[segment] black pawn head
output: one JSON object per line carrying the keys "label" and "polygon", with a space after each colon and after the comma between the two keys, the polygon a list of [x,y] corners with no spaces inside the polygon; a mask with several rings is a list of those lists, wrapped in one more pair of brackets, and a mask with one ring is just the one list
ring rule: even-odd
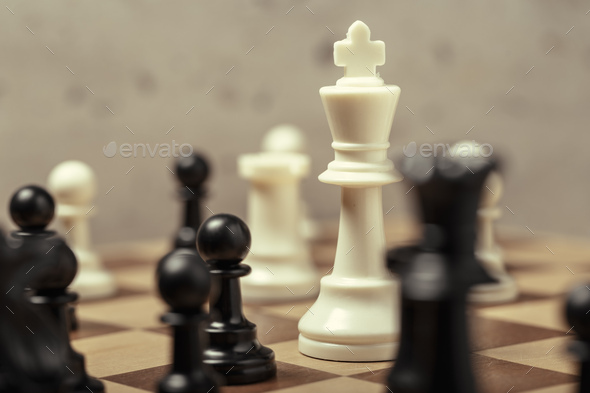
{"label": "black pawn head", "polygon": [[50,223],[54,215],[55,207],[54,201],[51,195],[43,188],[38,186],[30,185],[21,188],[15,192],[11,199],[9,208],[12,219],[22,230],[29,231],[37,231],[44,230],[46,226]]}
{"label": "black pawn head", "polygon": [[194,250],[181,249],[172,252],[164,257],[159,263],[157,271],[157,282],[161,296],[168,305],[175,311],[192,311],[196,312],[200,311],[202,306],[208,299],[210,288],[210,281],[209,270],[207,266],[196,253]]}
{"label": "black pawn head", "polygon": [[226,266],[231,266],[238,265],[248,254],[251,243],[251,237],[250,232],[246,224],[239,218],[230,214],[218,214],[208,218],[201,226],[197,234],[197,243],[198,251],[205,261],[219,263]]}
{"label": "black pawn head", "polygon": [[196,249],[196,230],[190,227],[182,227],[179,231],[177,235],[175,241],[175,245],[174,243],[176,249],[181,248],[187,248]]}
{"label": "black pawn head", "polygon": [[176,169],[177,177],[184,186],[191,188],[200,188],[209,175],[209,167],[207,161],[202,155],[193,152],[190,156],[181,156],[176,162]]}
{"label": "black pawn head", "polygon": [[582,285],[575,288],[569,294],[566,305],[566,315],[569,323],[579,336],[580,339],[584,341],[590,341],[590,289],[589,291],[590,284],[586,285]]}

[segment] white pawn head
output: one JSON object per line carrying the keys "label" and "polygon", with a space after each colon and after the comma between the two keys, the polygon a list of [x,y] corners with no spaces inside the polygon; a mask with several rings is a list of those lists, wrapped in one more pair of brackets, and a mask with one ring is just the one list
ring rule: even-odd
{"label": "white pawn head", "polygon": [[63,162],[56,166],[51,172],[48,179],[48,187],[59,205],[66,205],[83,206],[90,205],[96,193],[97,187],[96,177],[93,170],[86,164],[80,161],[72,160]]}
{"label": "white pawn head", "polygon": [[503,190],[503,181],[501,175],[496,171],[492,171],[488,176],[486,180],[484,190],[483,189],[480,203],[482,207],[493,207],[497,205],[501,197]]}
{"label": "white pawn head", "polygon": [[282,124],[274,127],[266,134],[262,141],[262,150],[267,152],[296,153],[304,153],[306,149],[306,139],[304,134],[300,128],[290,124]]}

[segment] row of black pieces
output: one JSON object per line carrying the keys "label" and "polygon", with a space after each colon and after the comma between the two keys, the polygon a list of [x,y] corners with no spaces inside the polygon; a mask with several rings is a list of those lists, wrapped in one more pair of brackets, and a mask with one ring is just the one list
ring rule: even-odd
{"label": "row of black pieces", "polygon": [[7,236],[0,234],[0,286],[7,289],[5,297],[5,310],[7,314],[0,325],[0,393],[25,393],[35,392],[44,393],[61,393],[104,392],[104,383],[86,374],[84,356],[70,347],[68,305],[77,299],[77,294],[66,290],[77,273],[77,262],[74,254],[64,241],[52,231],[46,229],[54,216],[55,206],[53,199],[47,191],[38,186],[26,186],[16,192],[10,200],[10,213],[13,220],[20,229]]}
{"label": "row of black pieces", "polygon": [[[418,245],[401,247],[390,251],[387,255],[388,267],[401,278],[401,334],[399,352],[394,366],[387,380],[387,391],[397,393],[474,393],[478,390],[475,385],[469,358],[468,334],[466,319],[466,296],[471,286],[494,281],[483,269],[474,256],[476,214],[484,181],[497,164],[493,159],[466,157],[461,158],[429,157],[414,156],[401,162],[401,172],[413,184],[423,218],[424,232],[422,242]],[[580,362],[580,381],[579,392],[590,392],[590,284],[574,288],[570,293],[565,308],[567,320],[577,334],[577,339],[571,343],[570,348]]]}
{"label": "row of black pieces", "polygon": [[[251,273],[250,267],[240,263],[248,254],[251,241],[249,229],[241,219],[229,214],[217,214],[205,220],[198,230],[196,242],[198,250],[193,246],[177,248],[162,258],[157,267],[157,281],[161,296],[170,307],[170,311],[163,316],[162,320],[173,327],[174,337],[173,363],[171,372],[159,382],[159,393],[216,393],[219,386],[256,383],[276,376],[275,354],[271,349],[261,345],[257,338],[256,325],[247,320],[243,313],[239,278]],[[204,312],[204,305],[209,299],[209,313]]]}

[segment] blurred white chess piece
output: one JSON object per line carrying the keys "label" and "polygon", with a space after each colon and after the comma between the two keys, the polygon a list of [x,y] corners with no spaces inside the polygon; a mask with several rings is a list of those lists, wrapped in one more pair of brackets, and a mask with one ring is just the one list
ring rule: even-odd
{"label": "blurred white chess piece", "polygon": [[[494,231],[494,222],[501,217],[502,210],[498,205],[503,192],[503,181],[499,172],[493,171],[486,180],[477,214],[477,235],[475,255],[488,274],[498,281],[494,283],[479,284],[471,288],[468,298],[469,301],[477,303],[499,303],[513,301],[518,295],[518,290],[515,280],[510,276],[505,267],[503,253],[501,247],[496,243]],[[461,141],[454,145],[454,154],[461,156],[469,155],[478,156],[486,153],[480,144],[473,141]]]}
{"label": "blurred white chess piece", "polygon": [[240,176],[250,181],[250,190],[248,198],[248,223],[252,236],[252,247],[245,262],[251,266],[252,274],[242,278],[241,285],[245,302],[281,302],[317,296],[319,288],[319,277],[312,260],[308,242],[303,237],[301,231],[301,202],[299,188],[300,180],[309,173],[309,157],[303,154],[287,152],[262,152],[255,154],[243,154],[238,159],[238,168]]}
{"label": "blurred white chess piece", "polygon": [[[295,153],[307,155],[307,145],[305,135],[301,129],[291,124],[280,124],[269,130],[262,140],[262,151],[266,152],[285,153]],[[310,240],[317,239],[321,234],[321,230],[317,222],[310,218],[308,206],[303,199],[301,200],[300,213],[301,217],[300,222],[302,234],[305,239]]]}
{"label": "blurred white chess piece", "polygon": [[262,141],[262,151],[275,152],[285,152],[305,154],[306,153],[307,145],[305,136],[302,130],[294,125],[290,124],[281,124],[274,127],[267,132]]}
{"label": "blurred white chess piece", "polygon": [[92,204],[97,187],[95,174],[89,166],[81,161],[64,161],[56,166],[51,172],[48,179],[48,187],[56,202],[56,215],[66,235],[66,239],[75,254],[78,261],[78,272],[70,287],[79,294],[81,300],[104,298],[114,295],[116,291],[115,281],[111,274],[104,268],[98,255],[92,250],[89,230],[88,219],[96,210]]}

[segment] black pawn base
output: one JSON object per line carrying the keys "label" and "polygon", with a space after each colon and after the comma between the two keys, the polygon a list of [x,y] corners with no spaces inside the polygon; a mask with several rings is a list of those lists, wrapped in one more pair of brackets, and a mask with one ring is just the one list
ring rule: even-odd
{"label": "black pawn base", "polygon": [[[232,348],[210,348],[204,352],[205,359],[204,363],[209,365],[215,369],[218,373],[224,377],[227,385],[235,385],[250,384],[265,381],[275,376],[277,371],[274,352],[270,348],[263,346],[256,340],[248,342],[242,342]],[[215,335],[213,333],[210,338]]]}

